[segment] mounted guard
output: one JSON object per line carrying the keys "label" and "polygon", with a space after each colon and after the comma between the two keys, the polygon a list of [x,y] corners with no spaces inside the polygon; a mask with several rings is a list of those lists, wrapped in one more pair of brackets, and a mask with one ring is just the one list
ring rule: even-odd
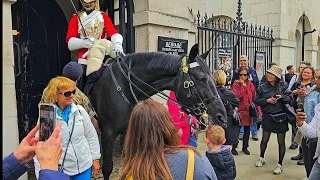
{"label": "mounted guard", "polygon": [[[83,68],[83,74],[79,81],[77,85],[79,89],[83,91],[87,80],[86,74],[87,62],[87,55],[90,49],[92,48],[94,41],[102,39],[107,39],[107,37],[111,37],[113,45],[112,51],[117,54],[123,53],[123,49],[122,45],[123,41],[123,37],[118,32],[115,28],[111,20],[106,13],[99,10],[99,0],[80,0],[83,9],[80,12],[75,9],[76,13],[72,15],[72,17],[68,26],[68,30],[67,34],[66,39],[67,44],[70,51],[79,50],[78,55],[78,63],[82,64]],[[75,7],[72,0],[70,0],[74,8]]]}

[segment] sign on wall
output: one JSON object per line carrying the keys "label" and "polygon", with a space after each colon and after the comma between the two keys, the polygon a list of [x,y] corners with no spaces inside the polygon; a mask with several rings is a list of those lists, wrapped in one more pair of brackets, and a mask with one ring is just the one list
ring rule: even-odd
{"label": "sign on wall", "polygon": [[218,68],[226,73],[227,77],[227,83],[225,84],[231,84],[232,69],[232,52],[231,48],[218,48],[218,54],[219,58],[218,63]]}
{"label": "sign on wall", "polygon": [[255,56],[255,67],[257,75],[259,79],[260,80],[261,80],[265,72],[264,73],[265,69],[265,52],[262,52],[256,51]]}
{"label": "sign on wall", "polygon": [[188,54],[187,52],[188,44],[188,40],[173,38],[158,36],[158,50],[159,52],[163,52],[171,54],[181,55],[182,54]]}

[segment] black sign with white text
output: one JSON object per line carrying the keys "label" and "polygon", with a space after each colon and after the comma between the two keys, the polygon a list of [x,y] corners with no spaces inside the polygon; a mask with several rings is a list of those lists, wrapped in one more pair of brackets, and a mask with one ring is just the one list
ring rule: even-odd
{"label": "black sign with white text", "polygon": [[158,51],[167,53],[172,54],[180,55],[183,54],[187,54],[188,42],[188,40],[172,38],[166,37],[158,36]]}

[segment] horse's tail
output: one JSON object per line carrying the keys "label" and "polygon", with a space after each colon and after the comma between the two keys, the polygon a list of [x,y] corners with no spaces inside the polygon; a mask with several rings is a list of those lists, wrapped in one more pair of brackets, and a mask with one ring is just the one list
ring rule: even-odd
{"label": "horse's tail", "polygon": [[103,39],[95,41],[93,46],[90,50],[88,54],[87,68],[86,73],[87,76],[92,73],[100,69],[101,66],[105,56],[108,55],[112,57],[116,57],[115,54],[112,53],[113,43],[110,41],[106,39]]}

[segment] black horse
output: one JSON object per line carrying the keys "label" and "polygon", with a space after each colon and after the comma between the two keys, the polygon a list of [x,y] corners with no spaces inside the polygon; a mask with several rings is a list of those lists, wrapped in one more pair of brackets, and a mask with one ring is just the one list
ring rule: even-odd
{"label": "black horse", "polygon": [[[206,112],[209,114],[209,118],[214,123],[225,127],[227,121],[225,108],[218,94],[209,69],[204,60],[207,54],[197,56],[198,52],[197,44],[195,45],[190,52],[189,58],[157,52],[145,53],[136,53],[130,54],[122,58],[114,59],[112,63],[101,71],[101,76],[92,86],[89,92],[87,92],[92,103],[97,112],[99,125],[102,133],[101,139],[103,155],[103,174],[105,179],[108,179],[113,169],[112,153],[114,142],[119,134],[125,134],[130,114],[137,100],[144,100],[160,91],[167,90],[175,91],[178,102],[191,111],[195,115],[199,117]],[[143,81],[138,80],[134,77],[137,77]]]}

